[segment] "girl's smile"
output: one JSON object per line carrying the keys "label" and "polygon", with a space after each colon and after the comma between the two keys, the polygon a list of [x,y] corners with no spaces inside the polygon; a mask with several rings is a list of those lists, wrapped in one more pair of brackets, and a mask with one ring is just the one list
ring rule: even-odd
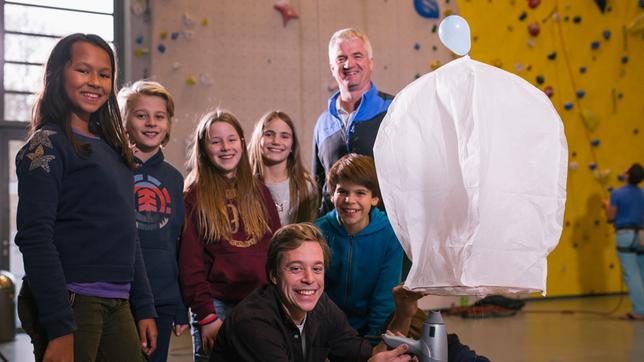
{"label": "girl's smile", "polygon": [[206,152],[213,165],[228,178],[232,178],[236,175],[236,170],[242,155],[242,142],[239,135],[233,126],[225,122],[218,121],[211,124],[207,135],[206,148]]}
{"label": "girl's smile", "polygon": [[110,58],[107,52],[99,47],[83,41],[80,41],[73,44],[71,50],[71,60],[65,65],[64,72],[64,88],[68,98],[72,106],[72,127],[82,131],[87,129],[87,123],[90,115],[98,110],[107,100],[108,96],[112,90],[112,68]]}
{"label": "girl's smile", "polygon": [[277,164],[288,161],[288,157],[292,150],[293,140],[292,130],[286,122],[279,118],[275,118],[267,123],[260,141],[261,152],[264,162],[269,165],[273,164]]}

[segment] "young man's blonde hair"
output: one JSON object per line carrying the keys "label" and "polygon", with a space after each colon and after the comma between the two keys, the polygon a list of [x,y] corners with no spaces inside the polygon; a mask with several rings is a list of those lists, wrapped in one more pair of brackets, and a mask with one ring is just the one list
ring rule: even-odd
{"label": "young man's blonde hair", "polygon": [[174,116],[175,108],[173,97],[170,93],[164,86],[157,82],[148,80],[140,80],[125,86],[118,92],[118,100],[123,122],[127,124],[127,118],[134,103],[140,95],[151,96],[156,96],[165,100],[166,106],[166,111],[168,119],[168,130],[166,135],[161,144],[165,146],[168,142],[170,138],[171,122]]}
{"label": "young man's blonde hair", "polygon": [[346,28],[337,31],[333,34],[329,42],[328,50],[329,58],[330,63],[333,64],[335,62],[334,55],[334,49],[337,43],[341,40],[346,40],[355,38],[360,39],[363,43],[367,53],[369,59],[373,59],[373,51],[372,46],[369,39],[366,34],[358,30],[351,28]]}

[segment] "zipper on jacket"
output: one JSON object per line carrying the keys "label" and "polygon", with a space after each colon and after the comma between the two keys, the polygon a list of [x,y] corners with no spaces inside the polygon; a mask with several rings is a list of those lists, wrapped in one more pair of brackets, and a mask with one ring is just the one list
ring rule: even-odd
{"label": "zipper on jacket", "polygon": [[348,298],[350,290],[350,284],[352,269],[352,244],[353,236],[349,235],[349,241],[348,239],[349,244],[348,259],[348,271],[345,280],[345,295],[344,302],[348,304]]}

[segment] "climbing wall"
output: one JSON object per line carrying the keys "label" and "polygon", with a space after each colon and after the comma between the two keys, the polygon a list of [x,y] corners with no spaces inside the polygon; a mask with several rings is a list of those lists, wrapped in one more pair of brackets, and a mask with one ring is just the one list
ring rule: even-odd
{"label": "climbing wall", "polygon": [[569,166],[565,225],[560,243],[549,257],[548,292],[549,296],[604,293],[622,291],[619,263],[615,253],[613,232],[604,215],[602,200],[608,198],[611,190],[621,186],[620,176],[633,162],[644,162],[644,144],[641,133],[644,119],[644,1],[629,0],[617,1],[580,1],[499,0],[479,1],[460,0],[458,4],[460,14],[468,20],[472,33],[471,57],[517,74],[547,93],[563,120],[569,147]]}
{"label": "climbing wall", "polygon": [[328,99],[337,89],[329,69],[328,40],[334,32],[345,27],[354,27],[367,33],[374,48],[373,79],[379,90],[394,94],[417,77],[452,59],[448,50],[441,46],[436,33],[440,19],[456,10],[454,2],[417,1],[416,7],[412,1],[376,0],[371,1],[319,0],[150,0],[131,0],[127,10],[132,31],[129,35],[127,56],[131,59],[132,75],[128,80],[135,80],[142,75],[163,82],[175,96],[177,108],[171,139],[166,152],[168,159],[182,171],[186,144],[199,116],[212,108],[223,107],[238,115],[248,137],[256,120],[267,111],[279,109],[289,114],[296,123],[305,162],[309,166],[313,128],[318,115],[326,107]]}

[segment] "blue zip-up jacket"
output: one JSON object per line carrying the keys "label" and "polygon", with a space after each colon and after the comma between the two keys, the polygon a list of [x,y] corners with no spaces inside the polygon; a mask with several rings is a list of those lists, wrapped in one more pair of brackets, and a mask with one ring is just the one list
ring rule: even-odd
{"label": "blue zip-up jacket", "polygon": [[16,171],[18,182],[17,232],[15,242],[23,255],[26,277],[37,305],[39,322],[45,330],[50,340],[73,332],[76,328],[66,285],[75,282],[83,283],[94,282],[131,283],[130,300],[135,320],[155,318],[156,314],[135,225],[132,173],[116,151],[102,139],[75,135],[80,142],[91,145],[91,155],[84,157],[79,155],[61,128],[53,124],[46,124],[32,135],[16,157]]}
{"label": "blue zip-up jacket", "polygon": [[403,251],[385,213],[373,207],[370,212],[370,222],[366,228],[354,235],[349,235],[338,220],[336,210],[331,211],[314,223],[320,228],[328,243],[331,250],[331,262],[325,273],[325,290],[330,297],[346,314],[349,322],[362,336],[379,336],[386,320],[395,308],[391,289],[400,283]]}
{"label": "blue zip-up jacket", "polygon": [[319,115],[314,131],[312,156],[313,160],[311,169],[316,179],[322,199],[321,211],[325,212],[333,208],[328,198],[325,182],[326,174],[336,161],[346,154],[355,153],[373,157],[373,148],[380,125],[393,99],[391,95],[378,91],[372,82],[370,89],[362,95],[360,103],[347,127],[348,131],[346,137],[343,128],[343,123],[338,114],[336,106],[340,93],[338,92],[329,99],[328,110]]}
{"label": "blue zip-up jacket", "polygon": [[184,217],[183,190],[183,176],[171,165],[164,161],[164,154],[160,150],[145,162],[135,159],[140,166],[134,173],[134,187],[136,223],[148,277],[154,298],[156,307],[172,305],[176,307],[175,324],[188,324],[188,312],[182,300],[180,293],[177,260],[177,244],[182,228]]}

